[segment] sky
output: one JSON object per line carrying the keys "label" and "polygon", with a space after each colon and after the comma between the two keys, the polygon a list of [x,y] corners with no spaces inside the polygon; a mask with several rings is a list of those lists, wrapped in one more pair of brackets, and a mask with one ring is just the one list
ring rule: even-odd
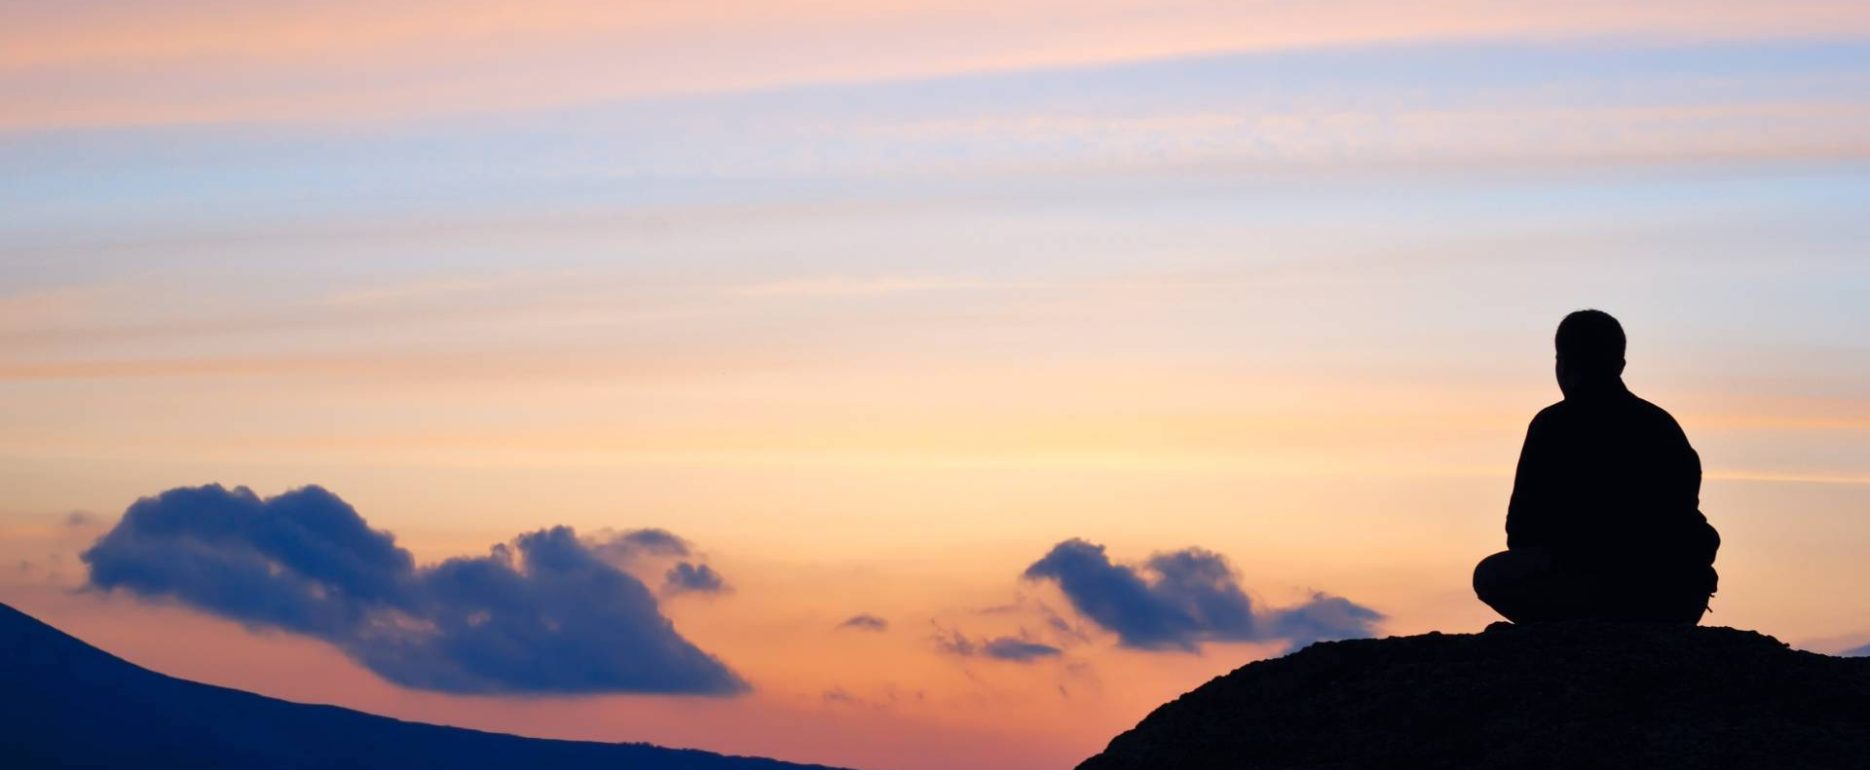
{"label": "sky", "polygon": [[1479,630],[1496,619],[1468,588],[1473,563],[1504,545],[1503,513],[1526,420],[1553,400],[1551,329],[1568,310],[1602,307],[1629,330],[1630,388],[1675,413],[1704,460],[1703,511],[1724,536],[1711,624],[1756,629],[1831,654],[1870,644],[1870,342],[1870,11],[1848,2],[1445,2],[1407,10],[1375,2],[692,2],[0,2],[0,599],[111,652],[162,672],[291,699],[527,735],[654,743],[886,770],[1071,767],[1165,700],[1235,667],[1323,638]]}

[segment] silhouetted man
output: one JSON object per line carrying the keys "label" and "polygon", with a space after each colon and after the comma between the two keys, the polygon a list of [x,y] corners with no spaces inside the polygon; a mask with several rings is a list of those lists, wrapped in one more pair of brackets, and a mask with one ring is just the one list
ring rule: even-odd
{"label": "silhouetted man", "polygon": [[1564,399],[1542,410],[1531,422],[1520,457],[1507,516],[1507,551],[1492,555],[1477,565],[1473,584],[1480,599],[1514,622],[1578,619],[1698,623],[1718,580],[1712,565],[1720,538],[1698,509],[1701,463],[1680,427],[1666,411],[1630,393],[1622,381],[1626,340],[1619,322],[1602,311],[1584,310],[1569,314],[1557,328],[1556,374]]}

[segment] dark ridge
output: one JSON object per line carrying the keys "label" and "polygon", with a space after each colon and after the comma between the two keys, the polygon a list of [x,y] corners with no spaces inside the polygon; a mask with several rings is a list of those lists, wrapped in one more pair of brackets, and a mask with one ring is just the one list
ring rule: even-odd
{"label": "dark ridge", "polygon": [[1870,659],[1841,658],[1793,650],[1770,636],[1730,628],[1594,623],[1524,626],[1496,623],[1481,634],[1439,634],[1316,644],[1286,657],[1249,664],[1164,704],[1078,770],[1300,769],[1401,767],[1576,768],[1870,768]]}
{"label": "dark ridge", "polygon": [[95,648],[10,607],[0,603],[0,767],[12,769],[68,767],[233,769],[446,768],[604,768],[608,770],[794,770],[830,768],[633,743],[603,743],[539,739],[396,720],[332,706],[299,704],[179,679],[146,670]]}

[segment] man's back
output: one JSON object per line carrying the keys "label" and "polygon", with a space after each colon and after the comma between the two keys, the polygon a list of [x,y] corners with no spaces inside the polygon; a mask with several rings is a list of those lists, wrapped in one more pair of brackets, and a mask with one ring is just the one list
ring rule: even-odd
{"label": "man's back", "polygon": [[1710,563],[1717,540],[1697,507],[1701,472],[1699,458],[1676,421],[1664,410],[1617,386],[1603,392],[1572,397],[1544,409],[1532,420],[1521,455],[1507,517],[1508,548],[1544,547],[1562,561],[1593,571],[1625,573],[1652,565],[1660,567]]}

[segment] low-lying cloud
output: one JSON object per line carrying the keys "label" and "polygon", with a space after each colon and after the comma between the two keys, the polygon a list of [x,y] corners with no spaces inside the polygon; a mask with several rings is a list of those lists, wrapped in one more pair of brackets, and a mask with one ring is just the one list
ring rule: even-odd
{"label": "low-lying cloud", "polygon": [[731,669],[681,636],[663,614],[651,589],[613,562],[615,554],[628,550],[687,554],[685,543],[661,530],[640,530],[587,542],[566,526],[539,530],[492,547],[488,554],[419,567],[388,531],[371,529],[352,507],[330,492],[312,485],[263,499],[245,487],[207,486],[175,489],[135,502],[116,525],[83,554],[92,587],[174,600],[231,619],[310,635],[329,641],[374,672],[405,686],[458,693],[587,693],[610,692],[733,694],[748,687]]}
{"label": "low-lying cloud", "polygon": [[1063,651],[1058,647],[1011,636],[1001,636],[977,639],[971,638],[957,631],[939,631],[934,638],[937,648],[945,653],[965,657],[979,657],[1019,663],[1026,663],[1061,655]]}
{"label": "low-lying cloud", "polygon": [[1285,641],[1291,649],[1319,641],[1369,636],[1384,615],[1343,598],[1320,593],[1294,607],[1261,611],[1239,586],[1236,573],[1222,555],[1196,547],[1154,555],[1139,567],[1112,563],[1102,546],[1074,538],[1060,543],[1023,573],[1026,580],[1055,582],[1079,614],[1097,626],[1116,634],[1121,645],[1136,649],[1197,651],[1204,641]]}

